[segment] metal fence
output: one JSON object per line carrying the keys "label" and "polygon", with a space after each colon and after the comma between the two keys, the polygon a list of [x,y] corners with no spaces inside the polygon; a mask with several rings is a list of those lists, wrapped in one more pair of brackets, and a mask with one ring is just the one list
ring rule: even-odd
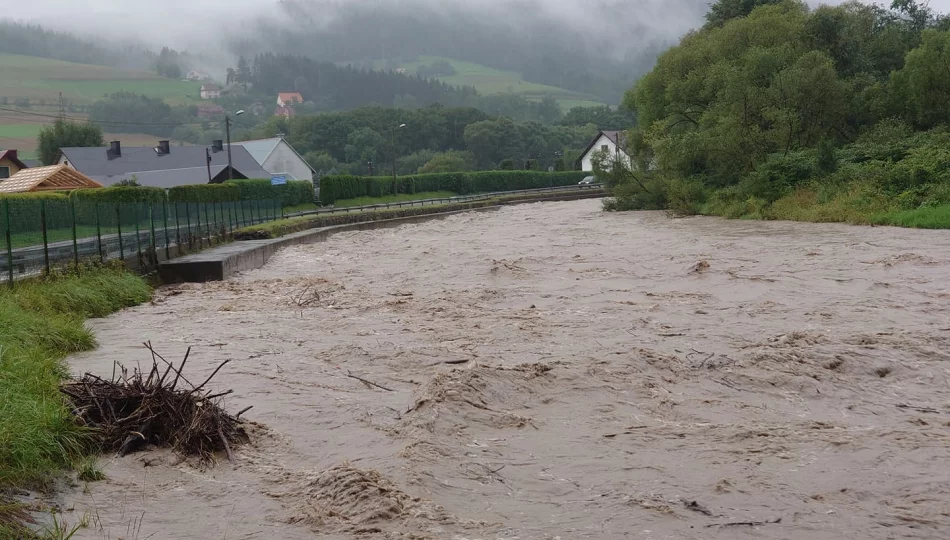
{"label": "metal fence", "polygon": [[330,207],[288,214],[284,217],[291,217],[326,214],[375,211],[381,209],[398,208],[431,205],[448,204],[486,200],[501,197],[517,195],[525,195],[539,193],[550,193],[588,191],[592,190],[603,191],[604,185],[594,184],[548,187],[509,191],[426,199],[401,201],[371,205],[347,207]]}
{"label": "metal fence", "polygon": [[268,200],[207,203],[188,202],[116,203],[84,201],[72,198],[52,199],[0,198],[0,245],[5,249],[0,255],[0,282],[12,282],[19,278],[50,273],[54,268],[91,260],[101,261],[120,260],[142,268],[154,268],[159,261],[184,252],[193,252],[228,240],[235,229],[283,217],[280,201]]}

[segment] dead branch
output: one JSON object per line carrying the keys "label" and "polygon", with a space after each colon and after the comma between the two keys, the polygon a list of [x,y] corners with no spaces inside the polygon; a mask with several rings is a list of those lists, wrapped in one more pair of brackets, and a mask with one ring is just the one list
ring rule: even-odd
{"label": "dead branch", "polygon": [[[64,384],[61,390],[70,402],[78,421],[91,429],[101,448],[107,451],[115,451],[121,456],[151,445],[169,447],[184,455],[197,455],[204,462],[211,462],[215,452],[223,451],[233,460],[232,445],[247,442],[247,436],[238,417],[251,408],[244,409],[236,416],[229,415],[218,403],[219,398],[231,394],[231,390],[214,393],[209,391],[202,395],[200,391],[229,361],[222,363],[202,385],[186,390],[176,388],[178,381],[183,380],[192,385],[181,373],[191,349],[178,367],[166,360],[148,343],[144,344],[152,355],[152,365],[146,374],[142,369],[135,369],[131,376],[121,364],[115,362],[112,380],[107,381],[87,373],[81,379]],[[163,362],[169,367],[162,372],[159,361]],[[174,379],[168,378],[172,370],[177,374]],[[116,367],[121,375],[116,377]]]}
{"label": "dead branch", "polygon": [[349,377],[360,381],[365,384],[379,388],[386,391],[393,392],[394,390],[365,379],[348,372],[347,375]]}

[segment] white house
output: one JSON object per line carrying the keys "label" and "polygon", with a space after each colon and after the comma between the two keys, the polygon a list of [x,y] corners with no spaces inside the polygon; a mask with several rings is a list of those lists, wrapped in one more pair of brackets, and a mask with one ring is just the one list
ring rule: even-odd
{"label": "white house", "polygon": [[209,100],[210,99],[216,99],[221,97],[221,89],[218,85],[212,84],[205,84],[201,86],[200,95],[201,99]]}
{"label": "white house", "polygon": [[579,158],[580,168],[583,171],[594,171],[593,158],[597,152],[607,152],[611,158],[618,156],[628,163],[632,163],[632,160],[626,152],[625,135],[623,131],[609,131],[601,130]]}
{"label": "white house", "polygon": [[272,175],[286,175],[289,180],[302,180],[313,181],[313,169],[287,141],[279,137],[267,139],[239,142],[231,144],[242,146],[247,150],[263,169]]}

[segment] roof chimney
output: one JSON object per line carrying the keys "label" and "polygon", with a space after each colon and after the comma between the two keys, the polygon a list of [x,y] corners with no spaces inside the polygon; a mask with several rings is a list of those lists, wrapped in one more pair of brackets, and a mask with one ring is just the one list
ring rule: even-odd
{"label": "roof chimney", "polygon": [[110,148],[107,153],[108,153],[110,159],[121,157],[121,145],[120,141],[112,141],[110,144]]}
{"label": "roof chimney", "polygon": [[160,140],[156,149],[156,150],[159,155],[166,155],[170,153],[170,146],[168,140]]}
{"label": "roof chimney", "polygon": [[212,143],[212,151],[216,153],[222,151],[223,151],[223,140],[213,140]]}

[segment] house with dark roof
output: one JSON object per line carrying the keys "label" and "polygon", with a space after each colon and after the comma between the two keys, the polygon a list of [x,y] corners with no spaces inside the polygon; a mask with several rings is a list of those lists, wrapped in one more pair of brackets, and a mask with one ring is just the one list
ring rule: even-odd
{"label": "house with dark roof", "polygon": [[619,157],[630,163],[632,161],[626,151],[626,141],[625,132],[621,131],[616,131],[600,130],[578,159],[576,165],[581,171],[594,171],[593,163],[595,155],[599,152],[606,152],[610,158]]}
{"label": "house with dark roof", "polygon": [[109,147],[79,148],[61,148],[61,156],[58,164],[69,166],[104,186],[109,186],[134,177],[140,185],[165,188],[181,185],[219,183],[231,178],[238,179],[270,178],[270,174],[264,170],[243,146],[232,145],[232,170],[228,169],[228,151],[221,141],[214,141],[210,148],[199,146],[170,146],[168,141],[160,141],[156,147],[123,147],[119,141],[113,141]]}
{"label": "house with dark roof", "polygon": [[6,150],[4,151],[0,151],[0,180],[10,178],[22,169],[28,168],[28,165],[19,159],[18,156],[17,150]]}
{"label": "house with dark roof", "polygon": [[245,148],[262,168],[272,175],[282,175],[291,180],[301,180],[312,181],[314,174],[312,166],[282,137],[232,143],[232,147],[239,145]]}

